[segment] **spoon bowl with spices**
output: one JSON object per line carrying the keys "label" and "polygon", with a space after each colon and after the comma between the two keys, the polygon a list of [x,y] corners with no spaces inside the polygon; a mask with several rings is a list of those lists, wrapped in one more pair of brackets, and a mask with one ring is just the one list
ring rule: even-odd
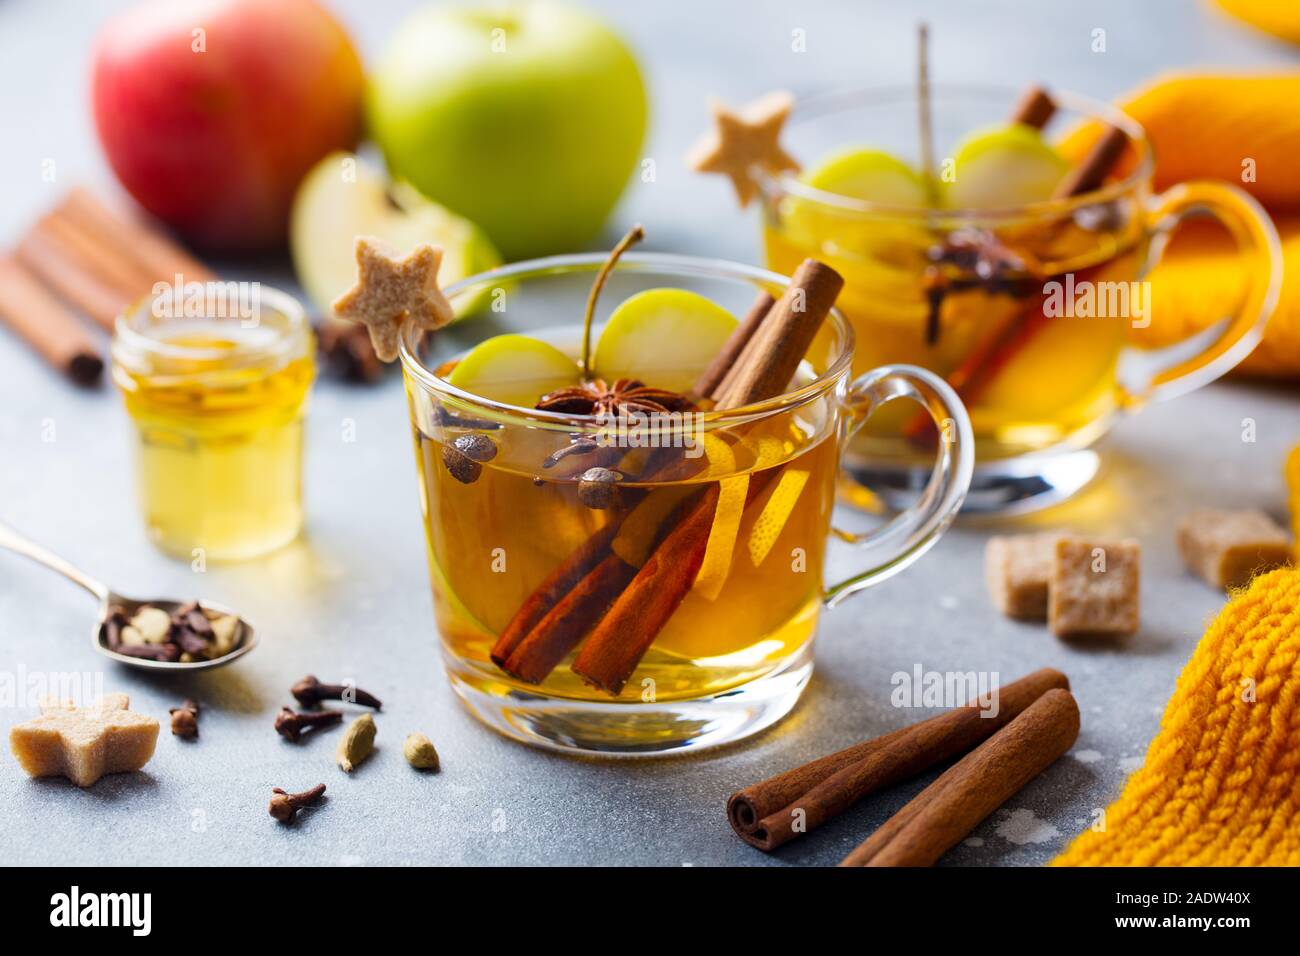
{"label": "spoon bowl with spices", "polygon": [[0,522],[0,547],[20,554],[59,572],[99,599],[99,616],[91,634],[94,650],[123,664],[155,671],[195,671],[227,665],[244,656],[257,645],[255,628],[231,609],[209,602],[183,601],[162,598],[142,600],[120,594],[61,558]]}

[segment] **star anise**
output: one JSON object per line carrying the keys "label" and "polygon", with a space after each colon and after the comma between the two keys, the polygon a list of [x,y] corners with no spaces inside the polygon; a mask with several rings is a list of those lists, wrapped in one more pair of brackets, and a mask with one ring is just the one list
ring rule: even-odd
{"label": "star anise", "polygon": [[540,410],[580,415],[603,416],[638,413],[644,414],[665,413],[695,410],[696,406],[692,400],[683,394],[669,390],[647,386],[638,380],[627,378],[617,380],[611,388],[604,380],[598,378],[581,384],[560,389],[543,396],[535,407]]}

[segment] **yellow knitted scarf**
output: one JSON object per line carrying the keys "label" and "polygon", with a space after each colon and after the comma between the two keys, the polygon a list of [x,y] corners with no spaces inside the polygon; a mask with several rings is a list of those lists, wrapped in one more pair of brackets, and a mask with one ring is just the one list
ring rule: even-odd
{"label": "yellow knitted scarf", "polygon": [[1104,830],[1083,832],[1052,865],[1210,865],[1215,866],[1300,865],[1300,569],[1286,568],[1261,575],[1227,604],[1206,632],[1180,677],[1142,767],[1129,779],[1120,797],[1105,811]]}

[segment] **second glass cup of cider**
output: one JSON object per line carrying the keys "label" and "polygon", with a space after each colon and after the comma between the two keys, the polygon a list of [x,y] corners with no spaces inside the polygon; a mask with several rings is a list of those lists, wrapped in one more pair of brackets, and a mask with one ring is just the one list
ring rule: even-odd
{"label": "second glass cup of cider", "polygon": [[[1201,386],[1230,370],[1257,343],[1281,282],[1278,240],[1268,216],[1246,193],[1224,182],[1189,182],[1154,196],[1151,146],[1137,122],[1110,106],[1052,90],[1046,129],[1012,121],[1020,95],[1014,89],[938,88],[931,98],[934,133],[932,186],[918,173],[922,158],[916,93],[902,89],[875,89],[816,96],[797,103],[784,134],[784,146],[805,165],[800,173],[766,177],[761,183],[767,267],[782,273],[809,255],[825,261],[847,279],[838,303],[857,335],[856,373],[884,363],[912,362],[948,380],[968,408],[977,443],[977,466],[965,511],[1006,513],[1042,507],[1069,497],[1094,476],[1100,459],[1089,447],[1124,411]],[[1238,242],[1243,281],[1236,311],[1202,336],[1159,350],[1144,347],[1139,330],[1152,322],[1149,284],[1142,281],[1181,222],[1197,215],[1217,220]],[[934,431],[908,408],[882,411],[860,432],[846,458],[847,471],[892,506],[912,499],[928,460]],[[1124,132],[1127,144],[1099,186],[1071,179],[1107,126]]]}
{"label": "second glass cup of cider", "polygon": [[[607,755],[651,754],[736,741],[773,723],[792,708],[812,674],[814,632],[822,609],[908,566],[934,543],[961,506],[974,462],[969,419],[953,391],[934,374],[908,365],[878,368],[851,379],[854,332],[832,309],[787,388],[769,399],[721,409],[694,393],[702,373],[762,290],[779,299],[788,279],[753,267],[678,256],[639,254],[621,258],[599,295],[587,378],[580,365],[584,304],[604,256],[578,255],[519,263],[464,280],[446,291],[458,314],[471,316],[430,337],[407,323],[402,348],[437,624],[452,686],[480,719],[508,736],[551,749]],[[842,442],[878,409],[903,404],[942,427],[926,489],[915,505],[866,535],[839,534],[861,545],[863,565],[847,580],[827,585],[823,578]]]}

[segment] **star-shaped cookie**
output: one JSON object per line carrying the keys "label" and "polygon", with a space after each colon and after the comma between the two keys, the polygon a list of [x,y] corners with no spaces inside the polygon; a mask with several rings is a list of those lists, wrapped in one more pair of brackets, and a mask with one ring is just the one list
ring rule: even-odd
{"label": "star-shaped cookie", "polygon": [[10,737],[11,749],[26,772],[33,777],[64,776],[80,787],[89,787],[105,774],[140,770],[153,755],[160,724],[154,718],[128,710],[129,698],[124,694],[111,694],[89,707],[79,708],[69,702],[41,705],[41,716],[11,728]]}
{"label": "star-shaped cookie", "polygon": [[358,271],[357,283],[333,303],[333,312],[340,318],[362,323],[367,326],[375,352],[382,361],[390,362],[397,358],[400,325],[407,316],[420,328],[434,331],[455,319],[452,307],[437,285],[437,275],[442,259],[442,249],[423,243],[403,257],[380,240],[358,235],[355,248]]}
{"label": "star-shaped cookie", "polygon": [[741,206],[747,206],[758,191],[755,168],[771,174],[799,169],[799,163],[779,145],[780,135],[794,103],[793,96],[787,92],[777,91],[768,94],[738,110],[733,110],[716,100],[711,102],[714,128],[700,140],[687,156],[687,164],[696,171],[722,173],[731,179]]}

